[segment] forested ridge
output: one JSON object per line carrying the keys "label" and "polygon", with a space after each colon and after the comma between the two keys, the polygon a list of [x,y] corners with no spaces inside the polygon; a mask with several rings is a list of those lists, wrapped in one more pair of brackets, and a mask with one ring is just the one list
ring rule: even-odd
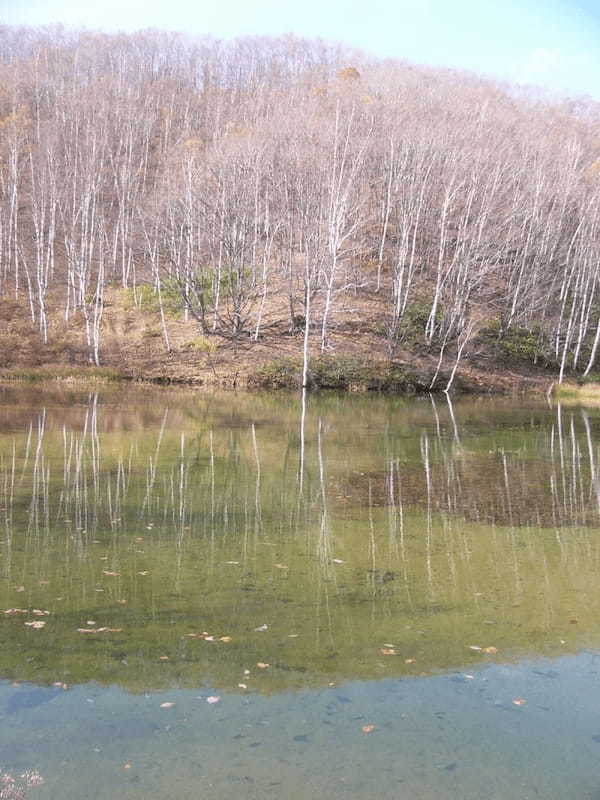
{"label": "forested ridge", "polygon": [[115,343],[135,333],[117,320],[118,312],[152,320],[142,331],[171,366],[180,357],[213,367],[227,347],[251,362],[282,354],[345,356],[347,350],[392,363],[422,358],[430,365],[431,385],[449,386],[464,363],[536,365],[559,377],[594,374],[600,342],[600,106],[592,101],[552,101],[472,75],[373,58],[338,45],[289,37],[223,41],[155,31],[113,35],[53,28],[37,29],[0,27],[0,357],[4,366],[14,364],[26,333],[35,338],[35,364],[55,361],[120,365]]}

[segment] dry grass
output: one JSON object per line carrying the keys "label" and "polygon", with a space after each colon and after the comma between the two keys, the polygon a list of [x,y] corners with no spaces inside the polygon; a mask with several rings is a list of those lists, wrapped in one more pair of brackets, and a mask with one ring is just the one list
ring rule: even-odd
{"label": "dry grass", "polygon": [[[280,359],[302,359],[303,333],[290,334],[287,294],[280,288],[273,286],[264,308],[260,337],[254,341],[254,330],[236,340],[215,336],[201,338],[197,323],[180,315],[167,317],[166,324],[170,346],[167,350],[159,313],[156,309],[136,306],[130,294],[118,289],[107,289],[102,325],[101,362],[108,375],[137,380],[150,380],[226,387],[244,387],[261,366]],[[68,378],[88,372],[89,365],[82,317],[74,314],[66,324],[60,306],[49,299],[49,343],[44,346],[29,316],[26,303],[4,298],[0,302],[0,376],[32,380],[35,372],[47,377]],[[372,362],[388,363],[387,343],[384,335],[386,312],[383,293],[363,292],[345,295],[332,314],[326,354]],[[464,384],[476,391],[538,390],[549,383],[549,377],[532,372],[501,369],[467,357],[460,369]],[[406,364],[411,370],[433,371],[438,357],[423,347],[413,345],[398,348],[394,361]],[[320,330],[316,328],[311,334],[311,351],[315,356],[320,354]],[[314,317],[320,317],[317,304]]]}

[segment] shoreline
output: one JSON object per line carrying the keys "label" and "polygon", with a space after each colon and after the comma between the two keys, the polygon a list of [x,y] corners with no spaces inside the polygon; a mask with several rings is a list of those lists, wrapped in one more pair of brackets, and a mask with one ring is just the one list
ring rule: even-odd
{"label": "shoreline", "polygon": [[[80,382],[89,383],[128,383],[237,391],[301,391],[301,364],[297,359],[285,358],[265,362],[249,370],[247,364],[239,364],[236,370],[224,365],[211,369],[201,368],[194,374],[175,374],[171,371],[156,375],[156,370],[120,370],[110,366],[104,367],[56,364],[11,367],[0,369],[0,383]],[[441,372],[435,386],[431,386],[432,372],[426,368],[398,362],[369,361],[344,357],[325,357],[314,359],[311,365],[311,383],[307,390],[312,392],[333,391],[352,393],[379,394],[403,397],[444,393],[445,372]],[[458,372],[450,394],[458,396],[561,395],[595,394],[593,383],[587,388],[571,381],[558,385],[553,375],[535,374],[506,370],[485,371],[467,366]]]}

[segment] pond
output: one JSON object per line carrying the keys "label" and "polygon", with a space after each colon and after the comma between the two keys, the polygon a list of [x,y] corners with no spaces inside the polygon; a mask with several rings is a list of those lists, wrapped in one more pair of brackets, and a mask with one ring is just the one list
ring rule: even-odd
{"label": "pond", "polygon": [[27,798],[72,800],[122,798],[364,798],[600,798],[600,410],[548,405],[540,401],[405,399],[365,396],[261,394],[206,394],[133,385],[90,392],[74,387],[7,386],[0,387],[0,769],[14,776],[38,769],[45,783],[26,790]]}

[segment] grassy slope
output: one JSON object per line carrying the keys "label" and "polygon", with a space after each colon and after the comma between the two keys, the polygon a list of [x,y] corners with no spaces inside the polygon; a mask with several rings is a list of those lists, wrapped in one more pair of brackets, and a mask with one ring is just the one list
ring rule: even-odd
{"label": "grassy slope", "polygon": [[[158,311],[152,302],[137,304],[130,291],[111,290],[107,293],[102,323],[101,364],[104,369],[96,372],[99,377],[123,376],[131,379],[172,381],[228,387],[255,385],[274,372],[264,366],[284,361],[283,380],[293,382],[299,376],[296,367],[302,356],[302,333],[290,335],[286,296],[274,291],[266,304],[259,340],[248,334],[234,342],[217,336],[200,337],[197,323],[173,312],[167,316],[167,328],[172,351],[167,353]],[[0,377],[32,377],[37,374],[62,377],[88,373],[88,361],[82,317],[78,314],[65,322],[60,308],[50,301],[50,340],[45,346],[32,322],[24,295],[17,300],[5,296],[0,301]],[[345,299],[345,307],[339,306],[334,314],[325,359],[327,371],[351,373],[349,380],[341,380],[341,386],[374,388],[373,375],[383,372],[389,363],[386,338],[383,334],[387,309],[382,295],[364,292]],[[504,392],[528,389],[540,392],[552,382],[552,373],[523,362],[499,360],[491,343],[480,337],[467,347],[457,375],[456,388],[482,392]],[[408,373],[423,390],[427,387],[437,365],[437,350],[427,351],[416,329],[397,349],[394,360],[400,370]],[[442,389],[453,366],[453,352],[449,347],[436,388]],[[320,358],[319,346],[320,330],[316,328],[311,334],[311,352]],[[403,392],[405,385],[397,380],[390,389]],[[368,365],[368,375],[364,375],[356,365]]]}

